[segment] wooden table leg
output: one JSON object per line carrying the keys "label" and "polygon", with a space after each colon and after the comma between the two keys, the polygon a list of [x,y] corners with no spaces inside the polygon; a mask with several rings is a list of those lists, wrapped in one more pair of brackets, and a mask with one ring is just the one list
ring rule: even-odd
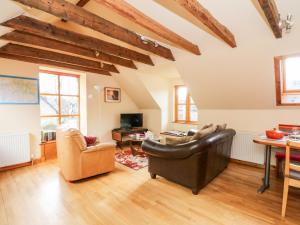
{"label": "wooden table leg", "polygon": [[[131,140],[130,142],[130,146],[131,150],[133,156],[137,155],[141,152],[139,152],[139,148],[135,147],[134,146],[133,142],[135,142]],[[141,143],[143,142],[137,141],[135,141]]]}
{"label": "wooden table leg", "polygon": [[271,155],[271,146],[267,145],[266,144],[265,153],[265,170],[264,174],[263,183],[259,189],[258,188],[258,193],[262,193],[267,189],[269,188],[270,184],[269,185],[270,175],[270,171]]}

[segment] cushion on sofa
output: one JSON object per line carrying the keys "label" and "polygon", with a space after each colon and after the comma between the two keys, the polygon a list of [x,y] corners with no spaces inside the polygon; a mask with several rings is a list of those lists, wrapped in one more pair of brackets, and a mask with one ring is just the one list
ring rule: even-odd
{"label": "cushion on sofa", "polygon": [[213,126],[213,123],[208,124],[204,125],[201,129],[202,130],[209,128]]}
{"label": "cushion on sofa", "polygon": [[205,129],[200,130],[196,133],[193,135],[191,140],[198,140],[206,136],[215,132],[217,128],[218,127],[214,125]]}
{"label": "cushion on sofa", "polygon": [[217,126],[216,132],[222,131],[226,129],[227,125],[226,123],[218,125]]}
{"label": "cushion on sofa", "polygon": [[193,136],[185,136],[181,137],[166,137],[166,144],[169,145],[176,145],[186,143],[190,141],[191,141],[191,140]]}

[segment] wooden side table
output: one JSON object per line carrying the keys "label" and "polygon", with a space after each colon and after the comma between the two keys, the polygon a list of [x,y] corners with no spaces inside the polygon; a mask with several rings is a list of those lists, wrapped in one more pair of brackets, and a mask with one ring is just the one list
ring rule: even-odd
{"label": "wooden side table", "polygon": [[41,151],[41,161],[43,161],[51,159],[57,158],[57,154],[56,141],[50,141],[46,142],[42,142],[40,145]]}

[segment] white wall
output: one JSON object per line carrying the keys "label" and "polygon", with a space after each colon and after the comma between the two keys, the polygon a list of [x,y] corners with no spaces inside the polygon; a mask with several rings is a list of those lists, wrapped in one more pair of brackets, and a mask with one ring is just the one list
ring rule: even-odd
{"label": "white wall", "polygon": [[162,114],[160,109],[141,109],[140,112],[143,113],[143,119],[144,127],[148,129],[152,132],[157,135],[159,135],[162,130],[162,118],[161,120]]}
{"label": "white wall", "polygon": [[[140,110],[123,89],[121,89],[121,103],[108,103],[104,102],[104,87],[114,87],[119,88],[120,86],[113,77],[103,76],[88,73],[86,78],[87,100],[87,135],[93,135],[98,136],[101,142],[111,142],[111,131],[112,129],[120,127],[120,113],[136,113]],[[95,90],[95,86],[99,86],[100,91]]]}
{"label": "white wall", "polygon": [[[39,147],[40,139],[40,110],[39,105],[0,105],[0,133],[15,133],[26,132],[30,133],[31,141],[31,152],[37,159],[40,155],[40,151]],[[38,78],[39,69],[37,65],[10,60],[0,59],[0,75],[8,75],[34,78]]]}
{"label": "white wall", "polygon": [[[170,109],[169,100],[169,84],[168,80],[159,74],[155,74],[149,73],[143,72],[145,73],[141,73],[140,78],[143,82],[143,83],[147,90],[152,96],[153,98],[159,106],[160,109],[160,123],[156,123],[157,126],[161,125],[154,130],[156,130],[160,129],[160,131],[166,130],[168,125],[169,119],[169,107]],[[156,121],[159,121],[157,117]]]}
{"label": "white wall", "polygon": [[200,114],[199,124],[202,125],[207,122],[223,123],[227,123],[229,127],[233,128],[240,131],[251,131],[263,134],[266,129],[277,127],[279,123],[288,124],[300,124],[300,111],[296,109],[294,110],[274,110],[270,109],[262,110],[256,110],[248,109],[246,110],[200,110],[199,114]]}
{"label": "white wall", "polygon": [[[104,103],[104,87],[120,87],[113,76],[111,77],[88,73],[87,74],[83,73],[80,78],[81,88],[81,131],[85,134],[94,135],[100,138],[100,141],[105,142],[111,142],[111,130],[120,126],[120,113],[133,113],[140,112],[139,108],[135,104],[121,87],[121,103]],[[39,145],[40,141],[40,105],[0,105],[0,133],[30,132],[31,138],[31,151],[36,159],[40,157],[40,149]],[[11,60],[0,59],[0,74],[36,78],[39,76],[39,65]],[[146,121],[151,123],[151,117],[146,116]],[[100,87],[100,91],[99,92],[93,87],[96,85]]]}

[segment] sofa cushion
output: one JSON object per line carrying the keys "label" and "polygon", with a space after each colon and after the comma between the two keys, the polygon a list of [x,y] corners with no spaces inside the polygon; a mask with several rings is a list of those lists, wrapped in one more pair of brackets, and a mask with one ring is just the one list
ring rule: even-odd
{"label": "sofa cushion", "polygon": [[216,132],[218,132],[222,131],[226,129],[227,125],[226,123],[218,125],[217,126]]}
{"label": "sofa cushion", "polygon": [[197,131],[198,133],[198,129],[191,129],[187,132],[187,136],[193,136]]}
{"label": "sofa cushion", "polygon": [[191,141],[194,140],[198,140],[206,136],[215,132],[217,128],[217,126],[213,126],[215,125],[211,126],[205,129],[200,130],[192,136]]}
{"label": "sofa cushion", "polygon": [[213,123],[208,124],[204,125],[201,129],[202,130],[212,127],[213,127]]}
{"label": "sofa cushion", "polygon": [[169,145],[176,145],[186,143],[190,141],[191,141],[191,140],[193,136],[185,136],[181,137],[166,137],[166,144]]}

